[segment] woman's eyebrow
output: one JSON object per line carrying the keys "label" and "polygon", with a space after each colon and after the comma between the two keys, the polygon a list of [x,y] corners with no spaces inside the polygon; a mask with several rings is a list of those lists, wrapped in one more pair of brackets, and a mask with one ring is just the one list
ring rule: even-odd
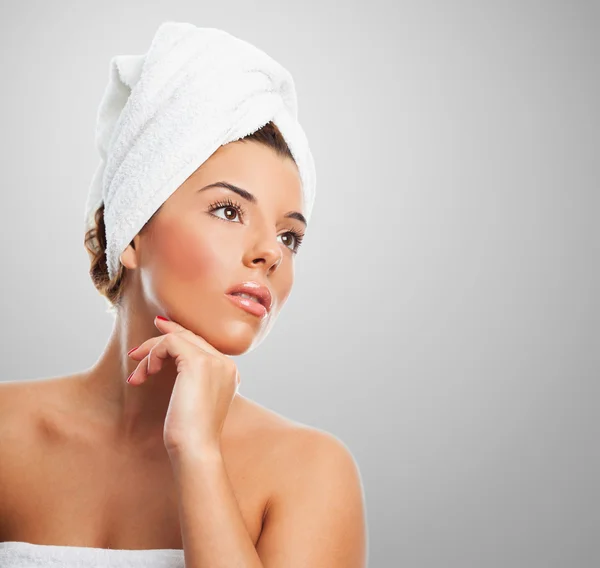
{"label": "woman's eyebrow", "polygon": [[[257,204],[258,202],[257,198],[251,193],[244,189],[224,181],[217,182],[207,185],[199,189],[198,192],[214,187],[221,187],[234,192],[244,199],[253,204]],[[307,226],[307,222],[304,216],[300,212],[294,211],[290,211],[284,215],[284,217],[298,220]]]}

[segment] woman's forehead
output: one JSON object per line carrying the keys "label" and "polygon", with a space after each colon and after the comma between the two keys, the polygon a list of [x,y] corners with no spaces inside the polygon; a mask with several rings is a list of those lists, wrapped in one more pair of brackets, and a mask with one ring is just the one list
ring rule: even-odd
{"label": "woman's forehead", "polygon": [[189,189],[195,192],[212,183],[226,191],[228,184],[239,188],[255,197],[258,206],[264,201],[283,200],[291,207],[302,208],[301,178],[295,162],[288,157],[279,155],[271,148],[263,144],[236,141],[221,147],[186,180]]}

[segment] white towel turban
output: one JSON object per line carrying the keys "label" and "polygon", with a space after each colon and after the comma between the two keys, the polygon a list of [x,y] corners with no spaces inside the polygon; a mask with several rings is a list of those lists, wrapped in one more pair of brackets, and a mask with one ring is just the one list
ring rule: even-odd
{"label": "white towel turban", "polygon": [[147,53],[142,55],[117,55],[110,60],[109,81],[97,112],[96,143],[101,160],[92,180],[85,209],[85,229],[93,227],[95,210],[104,202],[109,277],[113,278],[118,271],[120,255],[148,220],[178,187],[221,146],[252,133],[272,120],[279,128],[298,166],[304,199],[305,217],[310,219],[315,195],[315,165],[305,134],[297,119],[297,99],[292,76],[284,67],[258,48],[219,29],[197,27],[188,23],[164,22],[158,27]]}

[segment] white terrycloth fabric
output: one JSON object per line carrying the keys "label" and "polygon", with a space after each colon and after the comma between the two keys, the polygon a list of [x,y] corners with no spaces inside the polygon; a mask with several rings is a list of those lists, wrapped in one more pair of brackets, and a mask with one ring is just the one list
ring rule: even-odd
{"label": "white terrycloth fabric", "polygon": [[98,110],[96,133],[96,143],[101,160],[92,180],[85,209],[85,229],[91,229],[95,210],[104,202],[108,268],[111,279],[118,270],[120,255],[143,226],[169,196],[204,162],[221,146],[252,133],[272,120],[281,131],[298,166],[304,198],[304,215],[309,220],[314,202],[316,178],[314,161],[304,132],[297,119],[297,98],[292,76],[284,67],[258,48],[221,30],[168,21],[158,27],[147,53],[142,55],[117,55],[110,60],[109,80]]}
{"label": "white terrycloth fabric", "polygon": [[0,567],[5,568],[159,568],[185,568],[184,553],[183,549],[153,549],[143,550],[109,549],[71,546],[41,545],[18,541],[0,542]]}

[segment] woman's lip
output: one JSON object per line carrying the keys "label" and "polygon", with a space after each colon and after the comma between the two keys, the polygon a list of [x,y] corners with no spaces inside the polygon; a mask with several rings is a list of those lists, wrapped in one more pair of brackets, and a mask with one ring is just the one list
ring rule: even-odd
{"label": "woman's lip", "polygon": [[247,298],[230,294],[225,294],[234,304],[248,312],[259,317],[264,317],[267,313],[266,307],[261,304]]}

